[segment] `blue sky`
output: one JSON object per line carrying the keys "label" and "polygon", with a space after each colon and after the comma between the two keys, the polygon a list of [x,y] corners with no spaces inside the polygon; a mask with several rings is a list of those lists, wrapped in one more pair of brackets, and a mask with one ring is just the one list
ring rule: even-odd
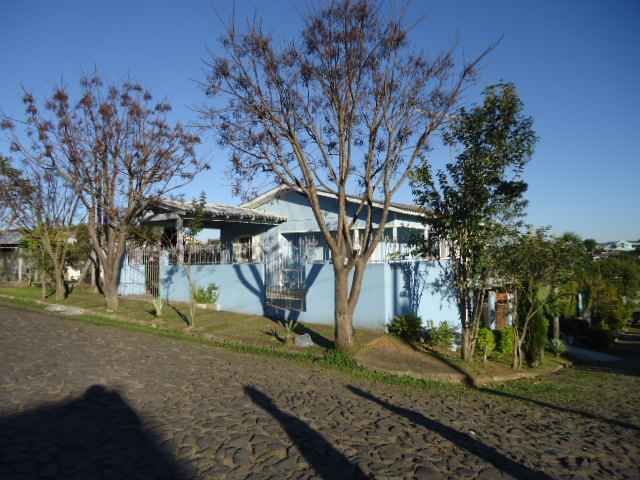
{"label": "blue sky", "polygon": [[[504,34],[503,41],[484,63],[477,83],[465,96],[465,103],[478,101],[481,88],[502,79],[516,83],[528,114],[533,115],[540,142],[525,175],[529,185],[529,223],[553,226],[555,232],[570,231],[601,240],[640,238],[640,229],[640,87],[640,2],[636,1],[525,1],[412,2],[410,17],[423,17],[423,23],[412,33],[415,45],[429,53],[458,42],[460,55],[469,58]],[[20,115],[22,84],[41,98],[62,81],[72,87],[80,76],[96,67],[108,81],[119,81],[130,77],[143,83],[158,97],[167,97],[174,106],[174,116],[188,123],[197,119],[191,108],[205,101],[194,80],[202,79],[207,47],[216,50],[221,28],[217,15],[228,19],[233,10],[233,2],[213,0],[195,1],[130,1],[111,0],[107,2],[4,0],[3,5],[3,27],[0,31],[0,111],[10,115]],[[265,27],[282,39],[299,33],[300,18],[308,1],[235,1],[236,18],[242,20],[255,14],[263,18]],[[189,197],[205,189],[211,200],[235,203],[225,174],[229,154],[218,149],[211,135],[199,151],[213,167],[185,191]],[[447,160],[447,151],[434,151],[436,167]],[[410,200],[408,188],[397,199]]]}

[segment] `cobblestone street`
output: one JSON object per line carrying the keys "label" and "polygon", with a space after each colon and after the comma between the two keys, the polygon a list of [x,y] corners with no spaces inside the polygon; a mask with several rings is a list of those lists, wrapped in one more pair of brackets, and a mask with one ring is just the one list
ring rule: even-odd
{"label": "cobblestone street", "polygon": [[[58,478],[63,479],[319,478],[528,479],[544,478],[640,479],[640,428],[637,414],[640,403],[640,376],[599,371],[606,398],[616,398],[615,403],[598,398],[598,392],[588,392],[570,408],[489,391],[481,392],[462,387],[428,390],[369,383],[336,373],[270,357],[242,354],[158,336],[93,325],[0,306],[0,479]],[[573,368],[555,375],[556,382],[571,381]]]}

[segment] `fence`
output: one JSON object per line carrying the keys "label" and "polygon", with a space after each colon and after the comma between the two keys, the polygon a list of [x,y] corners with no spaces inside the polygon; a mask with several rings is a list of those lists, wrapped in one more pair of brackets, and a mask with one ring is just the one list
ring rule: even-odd
{"label": "fence", "polygon": [[220,243],[208,244],[185,244],[183,248],[173,247],[168,250],[168,254],[169,264],[206,265],[244,263],[260,263],[263,261],[261,249],[253,249],[250,242],[234,243],[230,245],[224,245]]}
{"label": "fence", "polygon": [[160,278],[160,260],[161,252],[158,247],[146,247],[134,247],[128,248],[121,271],[119,290],[121,294],[126,295],[158,297],[160,290],[159,286]]}

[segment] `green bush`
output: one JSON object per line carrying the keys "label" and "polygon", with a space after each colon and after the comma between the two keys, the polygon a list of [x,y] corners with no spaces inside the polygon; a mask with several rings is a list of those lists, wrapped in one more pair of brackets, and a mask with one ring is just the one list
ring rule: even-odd
{"label": "green bush", "polygon": [[388,332],[393,335],[411,341],[420,340],[422,333],[422,320],[418,315],[411,313],[406,314],[394,317],[391,323],[388,327]]}
{"label": "green bush", "polygon": [[478,351],[482,356],[484,362],[490,356],[495,349],[496,343],[494,332],[488,328],[481,328],[478,333],[477,343]]}
{"label": "green bush", "polygon": [[206,288],[200,287],[196,287],[193,294],[193,298],[196,303],[205,304],[214,304],[217,302],[219,295],[218,286],[215,284],[209,284]]}
{"label": "green bush", "polygon": [[432,326],[426,330],[426,342],[433,345],[441,346],[449,348],[453,342],[456,336],[456,331],[454,327],[450,325],[446,322],[442,322],[437,326]]}
{"label": "green bush", "polygon": [[549,340],[548,340],[546,348],[551,352],[557,355],[559,355],[565,352],[566,352],[566,346],[562,340],[560,339],[551,339]]}
{"label": "green bush", "polygon": [[514,343],[514,331],[512,327],[506,327],[500,330],[495,330],[494,333],[496,341],[496,349],[499,354],[503,357],[509,356],[513,353]]}

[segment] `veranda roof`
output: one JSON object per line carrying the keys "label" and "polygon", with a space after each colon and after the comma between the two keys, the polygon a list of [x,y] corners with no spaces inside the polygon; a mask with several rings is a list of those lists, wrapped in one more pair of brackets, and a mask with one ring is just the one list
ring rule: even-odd
{"label": "veranda roof", "polygon": [[19,231],[11,230],[7,230],[5,231],[0,231],[0,245],[7,246],[17,246],[21,243],[22,237]]}
{"label": "veranda roof", "polygon": [[[275,225],[287,221],[286,217],[260,212],[252,209],[240,207],[219,203],[206,203],[204,207],[205,213],[205,223],[212,224],[218,224],[231,222],[238,223],[245,223]],[[167,199],[163,199],[154,209],[154,215],[148,218],[146,222],[156,222],[174,220],[180,217],[187,221],[193,218],[193,206],[191,202],[187,202]]]}

